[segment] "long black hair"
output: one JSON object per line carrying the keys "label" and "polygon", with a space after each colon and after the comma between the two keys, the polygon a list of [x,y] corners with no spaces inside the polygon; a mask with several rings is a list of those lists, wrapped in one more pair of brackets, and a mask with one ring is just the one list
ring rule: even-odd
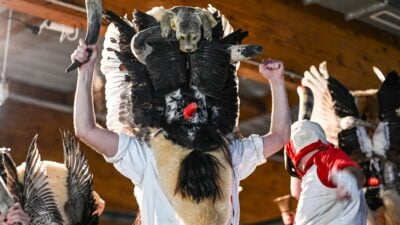
{"label": "long black hair", "polygon": [[[197,202],[211,198],[215,201],[219,197],[221,197],[222,191],[220,185],[220,169],[222,168],[226,169],[217,157],[210,154],[211,152],[222,151],[224,158],[230,167],[232,168],[232,158],[228,146],[229,145],[228,141],[215,127],[208,125],[204,125],[199,128],[194,139],[190,144],[193,150],[183,159],[181,165],[175,190],[175,194],[180,193],[184,198],[188,197]],[[168,126],[175,132],[167,132],[169,139],[174,140],[181,137],[175,126]]]}

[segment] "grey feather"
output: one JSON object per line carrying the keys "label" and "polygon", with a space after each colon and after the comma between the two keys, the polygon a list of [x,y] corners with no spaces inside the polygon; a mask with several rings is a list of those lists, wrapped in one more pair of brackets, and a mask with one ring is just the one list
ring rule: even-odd
{"label": "grey feather", "polygon": [[79,149],[79,145],[76,141],[75,137],[67,130],[60,130],[63,139],[64,157],[64,163],[68,170],[68,176],[67,180],[68,190],[68,199],[64,207],[66,213],[70,224],[73,225],[80,225],[97,224],[97,216],[92,215],[96,208],[95,201],[92,194],[93,176],[89,169],[88,164],[83,152]]}
{"label": "grey feather", "polygon": [[31,217],[31,224],[38,225],[63,224],[63,220],[56,203],[54,195],[52,191],[49,186],[48,179],[40,157],[36,142],[38,135],[36,135],[33,140],[29,148],[26,161],[26,165],[24,181],[23,193],[23,197],[21,204],[24,208],[26,213]]}

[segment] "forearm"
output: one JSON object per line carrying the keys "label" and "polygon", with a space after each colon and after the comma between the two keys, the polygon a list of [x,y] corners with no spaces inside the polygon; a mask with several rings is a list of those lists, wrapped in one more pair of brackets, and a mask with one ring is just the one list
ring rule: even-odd
{"label": "forearm", "polygon": [[290,127],[291,123],[290,112],[288,103],[288,99],[285,87],[284,79],[276,81],[271,81],[270,83],[272,95],[273,102],[272,107],[271,120],[270,133],[277,133],[281,135],[284,140],[283,141],[285,144],[289,140],[290,136]]}
{"label": "forearm", "polygon": [[93,68],[87,69],[88,70],[79,71],[75,96],[74,107],[74,114],[73,116],[74,120],[75,134],[84,141],[86,140],[91,130],[96,127],[94,111],[92,95]]}
{"label": "forearm", "polygon": [[[264,145],[268,147],[269,151],[266,156],[271,155],[275,153],[281,149],[289,140],[290,136],[290,130],[291,120],[286,91],[283,78],[280,80],[270,81],[271,92],[272,96],[272,100],[271,121],[269,133],[268,132],[267,136],[273,137],[268,139],[264,139]],[[272,139],[275,141],[270,141]]]}

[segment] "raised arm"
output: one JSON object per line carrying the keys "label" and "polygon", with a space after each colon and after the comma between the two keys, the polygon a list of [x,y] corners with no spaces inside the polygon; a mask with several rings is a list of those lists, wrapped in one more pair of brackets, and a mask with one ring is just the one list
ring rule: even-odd
{"label": "raised arm", "polygon": [[[87,46],[81,39],[78,47],[71,56],[72,60],[76,59],[81,62],[85,62],[78,70],[77,86],[76,89],[74,105],[74,115],[73,113],[75,133],[78,138],[98,152],[108,157],[112,157],[116,154],[118,146],[118,135],[111,131],[101,128],[96,124],[93,104],[92,91],[92,84],[94,68],[97,53],[96,46],[94,45]],[[89,54],[88,55],[87,49],[91,49],[92,53],[88,61]]]}
{"label": "raised arm", "polygon": [[268,79],[271,88],[272,96],[272,105],[271,122],[270,129],[268,134],[264,135],[263,140],[264,149],[263,151],[265,157],[268,157],[280,150],[289,140],[290,134],[290,129],[291,121],[290,116],[287,96],[285,87],[284,82],[284,66],[282,62],[278,60],[267,59],[262,62],[259,67],[259,71],[263,76],[264,78]]}

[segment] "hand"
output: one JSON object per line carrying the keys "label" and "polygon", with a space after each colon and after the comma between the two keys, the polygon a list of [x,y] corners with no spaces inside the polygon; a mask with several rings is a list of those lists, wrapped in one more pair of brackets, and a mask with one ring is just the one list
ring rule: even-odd
{"label": "hand", "polygon": [[284,225],[290,225],[294,224],[295,212],[291,211],[287,211],[289,212],[282,212],[281,214],[282,220]]}
{"label": "hand", "polygon": [[355,176],[349,172],[344,170],[335,172],[331,175],[331,179],[333,183],[337,185],[337,197],[339,200],[354,199],[358,198],[359,196],[359,190]]}
{"label": "hand", "polygon": [[259,71],[263,76],[265,78],[271,81],[278,81],[282,82],[284,77],[284,66],[283,62],[279,60],[273,59],[267,58],[269,59],[264,59],[259,66]]}
{"label": "hand", "polygon": [[18,224],[25,225],[29,225],[30,223],[30,219],[28,215],[24,212],[20,204],[18,202],[11,207],[10,208],[6,216],[0,216],[0,221],[3,222],[8,225],[14,225],[18,223]]}
{"label": "hand", "polygon": [[91,214],[94,215],[100,216],[103,212],[105,208],[105,201],[101,198],[97,192],[94,191],[92,192],[95,199],[95,202],[97,206],[96,210]]}
{"label": "hand", "polygon": [[[72,61],[76,60],[82,63],[83,63],[79,68],[79,70],[87,70],[94,67],[95,60],[97,55],[97,50],[96,45],[85,45],[87,44],[83,41],[85,40],[80,39],[79,42],[79,44],[77,48],[71,55],[71,59]],[[90,49],[92,51],[90,57],[89,59],[89,52],[86,50]]]}

